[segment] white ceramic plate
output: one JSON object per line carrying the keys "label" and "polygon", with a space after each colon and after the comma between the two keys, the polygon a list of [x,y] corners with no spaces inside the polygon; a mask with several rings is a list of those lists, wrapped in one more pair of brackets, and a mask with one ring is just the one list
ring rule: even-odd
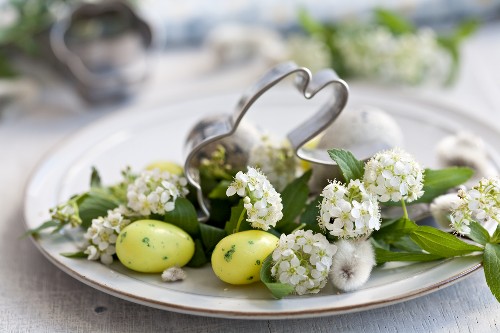
{"label": "white ceramic plate", "polygon": [[[368,283],[359,291],[340,294],[329,285],[317,295],[274,300],[263,285],[233,286],[222,283],[213,274],[209,265],[200,269],[187,269],[188,279],[180,283],[162,283],[159,275],[149,275],[132,272],[116,262],[109,267],[82,259],[65,258],[59,254],[78,250],[75,243],[67,234],[54,236],[43,235],[34,242],[41,252],[60,269],[77,279],[99,290],[130,301],[162,309],[199,315],[232,318],[265,319],[277,319],[322,316],[370,309],[418,297],[448,285],[478,270],[481,266],[476,258],[464,258],[426,263],[386,265],[375,269]],[[97,166],[105,183],[112,183],[119,180],[119,172],[126,164],[137,170],[153,160],[163,159],[183,162],[182,146],[187,131],[204,113],[229,111],[239,96],[231,95],[191,101],[145,110],[133,110],[115,114],[78,132],[49,154],[39,166],[27,187],[25,201],[25,219],[27,229],[36,227],[49,217],[48,209],[65,200],[72,194],[87,190],[91,166]],[[353,88],[349,105],[366,104],[378,106],[392,114],[404,130],[407,149],[425,166],[432,167],[436,165],[433,147],[439,139],[462,128],[480,134],[489,142],[500,142],[500,134],[494,129],[450,107],[381,90]],[[263,97],[249,115],[262,126],[283,135],[302,119],[310,115],[311,105],[316,105],[318,101],[305,102],[299,95],[282,89]],[[492,159],[498,166],[498,158],[492,150]]]}

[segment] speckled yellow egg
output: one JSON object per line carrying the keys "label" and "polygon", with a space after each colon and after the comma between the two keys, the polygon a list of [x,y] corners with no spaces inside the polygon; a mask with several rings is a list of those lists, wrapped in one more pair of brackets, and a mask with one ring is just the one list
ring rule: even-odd
{"label": "speckled yellow egg", "polygon": [[186,232],[174,225],[160,221],[154,220],[139,220],[129,225],[120,232],[116,244],[116,253],[121,263],[125,266],[135,271],[149,273],[154,273],[161,272],[170,267],[176,266],[181,267],[187,264],[193,256],[195,247],[193,240]]}
{"label": "speckled yellow egg", "polygon": [[249,230],[230,235],[221,240],[216,246],[212,254],[211,262],[214,273],[223,281],[234,285],[249,284],[260,280],[260,271],[264,260],[277,246],[279,239],[275,236],[269,233],[258,230]]}
{"label": "speckled yellow egg", "polygon": [[144,168],[147,170],[151,170],[158,169],[161,171],[165,171],[175,175],[182,175],[184,171],[182,166],[176,163],[168,161],[156,161],[149,164]]}

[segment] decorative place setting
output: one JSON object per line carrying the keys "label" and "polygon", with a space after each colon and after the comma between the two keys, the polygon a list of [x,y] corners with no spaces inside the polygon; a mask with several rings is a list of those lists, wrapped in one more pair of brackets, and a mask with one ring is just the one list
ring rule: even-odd
{"label": "decorative place setting", "polygon": [[[101,291],[134,302],[170,311],[227,318],[274,319],[323,316],[371,309],[419,297],[460,280],[484,267],[485,278],[494,296],[499,299],[498,263],[500,256],[500,190],[498,153],[482,137],[500,141],[499,131],[449,106],[388,90],[358,86],[351,88],[329,68],[312,74],[308,69],[289,62],[274,66],[241,96],[233,112],[200,117],[199,109],[208,110],[229,104],[235,96],[216,96],[206,99],[194,99],[140,111],[109,116],[81,130],[42,160],[26,189],[24,212],[27,229],[39,251],[64,272]],[[296,91],[309,102],[298,105]],[[266,130],[271,122],[276,132]]]}

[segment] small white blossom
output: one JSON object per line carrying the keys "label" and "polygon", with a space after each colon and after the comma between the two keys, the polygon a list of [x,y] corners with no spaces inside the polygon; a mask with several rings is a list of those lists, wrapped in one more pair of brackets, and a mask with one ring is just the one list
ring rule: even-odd
{"label": "small white blossom", "polygon": [[423,170],[411,155],[399,148],[394,149],[378,153],[365,164],[364,182],[368,191],[377,195],[379,201],[384,202],[390,201],[397,202],[403,200],[410,202],[416,200],[423,195]]}
{"label": "small white blossom", "polygon": [[458,191],[458,196],[460,199],[458,206],[454,207],[452,215],[450,216],[451,226],[455,231],[461,234],[468,234],[470,231],[469,225],[471,221],[476,221],[480,223],[484,223],[492,221],[500,224],[500,180],[497,176],[488,179],[484,178],[480,180],[478,184],[469,190],[463,188]]}
{"label": "small white blossom", "polygon": [[373,27],[369,29],[354,25],[345,25],[336,36],[335,41],[345,62],[346,69],[354,75],[386,82],[398,83],[417,84],[425,82],[430,83],[445,83],[451,64],[451,57],[439,46],[435,33],[429,29],[422,29],[412,34],[403,34],[395,36],[385,27]]}
{"label": "small white blossom", "polygon": [[331,235],[343,238],[354,238],[367,235],[374,230],[378,230],[380,226],[380,213],[378,203],[375,195],[367,192],[362,182],[358,180],[351,180],[347,187],[337,182],[332,182],[324,188],[321,195],[323,198],[320,208],[320,215],[318,218],[318,223],[321,228],[328,231]]}
{"label": "small white blossom", "polygon": [[247,173],[239,172],[236,174],[235,178],[226,191],[226,195],[229,196],[236,194],[243,198],[244,206],[247,212],[247,221],[251,223],[252,227],[267,230],[271,227],[275,227],[277,222],[281,220],[283,216],[282,211],[283,207],[280,194],[276,191],[264,174],[252,167],[248,167]]}
{"label": "small white blossom", "polygon": [[330,272],[330,278],[333,284],[338,288],[344,291],[352,291],[357,289],[366,283],[371,273],[372,269],[375,264],[375,255],[370,240],[341,240],[336,242],[337,250],[333,258],[332,268]]}
{"label": "small white blossom", "polygon": [[272,254],[273,264],[271,268],[271,275],[275,278],[277,282],[288,284],[294,287],[294,291],[299,295],[310,293],[317,293],[326,285],[328,278],[328,274],[332,265],[332,258],[336,251],[336,246],[329,243],[325,236],[321,234],[315,234],[310,230],[300,230],[288,235],[282,234],[277,247]]}
{"label": "small white blossom", "polygon": [[180,280],[184,280],[186,278],[186,274],[185,271],[178,267],[173,266],[167,269],[162,273],[161,277],[163,281],[168,282],[172,282]]}
{"label": "small white blossom", "polygon": [[157,168],[152,170],[144,171],[128,187],[127,193],[128,207],[135,212],[145,216],[152,214],[164,214],[165,212],[172,211],[175,207],[175,200],[179,197],[183,197],[188,194],[187,185],[187,180],[183,177],[178,176],[165,171],[161,171]]}
{"label": "small white blossom", "polygon": [[113,256],[116,252],[115,246],[118,235],[121,230],[131,222],[129,219],[124,216],[128,211],[125,207],[119,206],[113,210],[109,210],[106,217],[99,217],[92,220],[92,224],[84,235],[85,240],[87,241],[88,245],[84,253],[88,255],[88,260],[100,260],[103,264],[110,265],[113,261]]}
{"label": "small white blossom", "polygon": [[261,172],[265,174],[272,185],[279,191],[283,190],[295,177],[298,162],[293,151],[288,142],[279,142],[264,134],[261,139],[260,143],[254,146],[250,152],[248,164],[260,169]]}

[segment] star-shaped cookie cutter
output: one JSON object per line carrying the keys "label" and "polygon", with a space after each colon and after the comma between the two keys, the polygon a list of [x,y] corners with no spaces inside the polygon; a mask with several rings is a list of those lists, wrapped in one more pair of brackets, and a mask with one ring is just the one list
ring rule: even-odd
{"label": "star-shaped cookie cutter", "polygon": [[320,91],[328,86],[332,87],[332,93],[326,102],[309,118],[288,133],[287,137],[296,155],[300,158],[309,162],[327,165],[335,164],[330,158],[324,158],[325,153],[314,149],[308,149],[304,147],[306,143],[327,128],[338,116],[344,108],[348,100],[349,90],[347,83],[341,79],[332,69],[324,69],[312,75],[310,70],[304,67],[300,67],[292,62],[286,62],[278,65],[271,69],[248,90],[240,99],[234,112],[218,119],[204,127],[191,131],[185,143],[185,149],[188,153],[185,163],[185,172],[187,180],[197,190],[197,198],[202,211],[199,221],[207,221],[210,215],[208,203],[202,192],[198,167],[195,162],[197,156],[204,147],[214,142],[230,136],[235,132],[242,119],[255,102],[266,92],[285,79],[291,76],[295,76],[295,86],[303,95],[307,99],[311,99]]}

